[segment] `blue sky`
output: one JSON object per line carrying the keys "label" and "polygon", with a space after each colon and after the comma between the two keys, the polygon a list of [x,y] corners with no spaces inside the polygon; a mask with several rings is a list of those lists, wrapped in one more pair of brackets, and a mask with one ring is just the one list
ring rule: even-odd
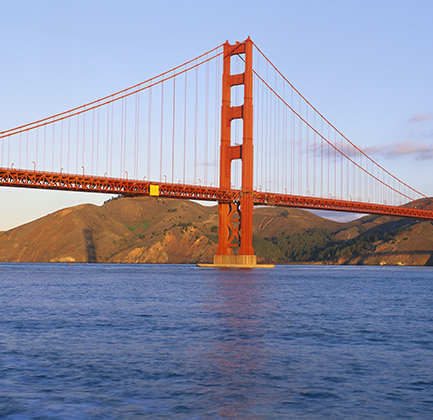
{"label": "blue sky", "polygon": [[[372,0],[224,1],[207,2],[201,1],[73,0],[5,0],[0,3],[0,47],[2,64],[0,68],[0,131],[63,111],[128,87],[176,66],[228,40],[232,43],[249,36],[301,93],[328,119],[353,142],[368,152],[382,165],[404,181],[427,195],[433,196],[433,40],[433,0]],[[2,188],[0,192],[0,230],[6,230],[64,207],[87,202],[101,204],[109,196],[77,193]]]}

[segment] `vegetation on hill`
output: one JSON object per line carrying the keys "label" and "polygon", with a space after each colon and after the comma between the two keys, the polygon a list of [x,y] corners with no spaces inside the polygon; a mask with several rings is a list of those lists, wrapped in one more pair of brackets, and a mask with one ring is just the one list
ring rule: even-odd
{"label": "vegetation on hill", "polygon": [[343,256],[359,256],[367,251],[374,252],[378,243],[382,241],[388,242],[393,240],[396,236],[401,235],[404,231],[402,227],[397,228],[394,232],[383,231],[375,233],[368,232],[353,239],[349,240],[337,240],[331,230],[327,229],[314,227],[302,233],[298,233],[275,236],[268,238],[257,238],[254,247],[258,256],[265,258],[267,260],[276,260],[288,262],[334,262]]}

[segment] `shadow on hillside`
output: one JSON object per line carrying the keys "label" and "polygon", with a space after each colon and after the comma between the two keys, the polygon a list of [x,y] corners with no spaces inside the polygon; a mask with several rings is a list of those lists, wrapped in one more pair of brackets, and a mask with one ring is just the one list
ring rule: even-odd
{"label": "shadow on hillside", "polygon": [[83,232],[88,259],[88,263],[95,263],[97,262],[96,253],[96,248],[94,243],[93,234],[90,230],[86,229]]}
{"label": "shadow on hillside", "polygon": [[430,257],[427,261],[425,265],[428,266],[433,266],[433,252]]}

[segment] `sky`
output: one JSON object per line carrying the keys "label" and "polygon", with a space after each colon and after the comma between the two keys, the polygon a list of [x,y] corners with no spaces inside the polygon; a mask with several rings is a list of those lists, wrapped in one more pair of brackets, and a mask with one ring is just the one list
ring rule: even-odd
{"label": "sky", "polygon": [[[334,125],[347,137],[392,173],[426,195],[433,196],[433,24],[433,0],[333,0],[203,1],[73,0],[1,0],[0,48],[1,56],[0,77],[0,132],[83,104],[126,88],[181,64],[225,42],[241,41],[249,36],[298,90]],[[0,187],[0,231],[26,223],[62,208],[83,203],[101,204],[110,196],[85,193],[50,191]]]}

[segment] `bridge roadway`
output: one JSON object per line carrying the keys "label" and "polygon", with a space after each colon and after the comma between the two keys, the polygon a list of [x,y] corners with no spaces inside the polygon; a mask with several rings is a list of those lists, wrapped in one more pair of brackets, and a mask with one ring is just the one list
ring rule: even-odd
{"label": "bridge roadway", "polygon": [[115,194],[121,194],[127,196],[159,196],[165,198],[192,199],[198,200],[234,202],[239,201],[243,194],[253,194],[254,205],[285,206],[321,210],[327,210],[375,214],[433,220],[433,211],[421,208],[421,203],[412,207],[384,205],[370,203],[313,197],[291,195],[257,191],[246,192],[234,189],[230,190],[224,190],[217,187],[212,187],[145,181],[132,180],[108,177],[101,177],[60,173],[33,171],[26,171],[8,168],[0,168],[0,186],[91,192]]}

